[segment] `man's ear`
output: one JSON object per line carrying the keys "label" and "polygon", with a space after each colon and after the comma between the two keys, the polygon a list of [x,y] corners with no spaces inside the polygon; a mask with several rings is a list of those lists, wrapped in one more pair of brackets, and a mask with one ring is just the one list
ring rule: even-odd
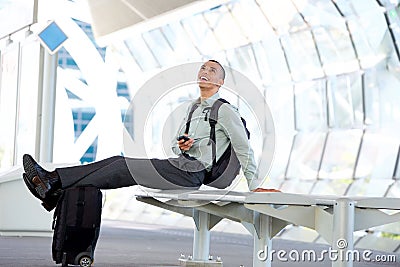
{"label": "man's ear", "polygon": [[218,83],[221,87],[224,83],[224,79],[220,79]]}

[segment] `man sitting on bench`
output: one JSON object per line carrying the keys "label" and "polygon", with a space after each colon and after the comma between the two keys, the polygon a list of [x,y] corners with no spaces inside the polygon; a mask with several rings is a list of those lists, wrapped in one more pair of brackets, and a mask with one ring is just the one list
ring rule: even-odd
{"label": "man sitting on bench", "polygon": [[[257,168],[246,130],[237,109],[229,104],[220,105],[214,131],[214,139],[210,138],[210,126],[208,114],[214,103],[220,99],[218,91],[225,81],[225,71],[221,64],[213,59],[203,63],[198,72],[197,78],[200,91],[200,96],[189,108],[186,118],[191,117],[189,121],[193,127],[184,131],[184,127],[181,127],[172,149],[179,157],[166,159],[143,159],[115,156],[89,164],[63,168],[58,168],[53,171],[44,170],[30,155],[23,155],[23,161],[24,171],[23,178],[31,193],[42,201],[42,205],[50,212],[56,205],[62,190],[70,187],[87,186],[94,186],[100,189],[111,189],[135,185],[140,185],[151,188],[162,189],[198,189],[210,176],[210,171],[226,150],[232,148],[247,180],[249,189],[253,191],[278,191],[273,189],[262,189],[257,187],[262,181],[263,177],[258,177]],[[235,178],[233,174],[225,184],[229,185]]]}

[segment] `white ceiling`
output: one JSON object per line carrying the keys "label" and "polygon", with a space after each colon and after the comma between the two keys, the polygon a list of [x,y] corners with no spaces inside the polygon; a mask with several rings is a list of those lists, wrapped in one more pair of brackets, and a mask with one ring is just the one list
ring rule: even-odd
{"label": "white ceiling", "polygon": [[115,38],[120,39],[125,39],[124,37],[128,36],[134,32],[148,30],[157,27],[173,18],[179,18],[209,9],[228,1],[218,0],[150,0],[87,0],[92,19],[92,27],[95,38],[100,45],[109,45]]}

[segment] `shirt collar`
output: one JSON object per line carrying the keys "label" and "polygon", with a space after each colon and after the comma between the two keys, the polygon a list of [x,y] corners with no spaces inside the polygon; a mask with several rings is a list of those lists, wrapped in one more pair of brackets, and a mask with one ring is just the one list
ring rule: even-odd
{"label": "shirt collar", "polygon": [[210,106],[217,100],[220,98],[219,92],[216,92],[215,94],[208,98],[203,101],[201,101],[201,97],[199,97],[196,101],[196,103],[203,105]]}

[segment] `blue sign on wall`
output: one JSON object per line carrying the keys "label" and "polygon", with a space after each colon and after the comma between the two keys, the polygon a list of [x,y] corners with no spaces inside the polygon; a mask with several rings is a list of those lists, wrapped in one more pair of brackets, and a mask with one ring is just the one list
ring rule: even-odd
{"label": "blue sign on wall", "polygon": [[45,28],[38,34],[43,46],[45,46],[49,53],[52,54],[56,53],[62,46],[62,44],[69,38],[53,20],[46,28]]}

